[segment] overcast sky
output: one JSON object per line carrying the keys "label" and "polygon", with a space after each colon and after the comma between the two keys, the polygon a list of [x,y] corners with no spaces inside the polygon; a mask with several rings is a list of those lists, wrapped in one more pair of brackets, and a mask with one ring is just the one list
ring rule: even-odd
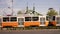
{"label": "overcast sky", "polygon": [[[14,14],[16,14],[18,10],[24,10],[22,11],[26,10],[27,2],[28,2],[29,9],[33,9],[33,2],[35,5],[35,10],[40,13],[44,15],[46,15],[46,14],[48,10],[48,8],[54,8],[58,13],[60,6],[60,0],[13,0],[13,4]],[[11,1],[12,0],[0,0],[0,15],[4,14],[3,13],[4,10],[8,15],[10,12],[10,15],[12,11],[11,11],[9,10],[11,9],[7,10],[8,8],[6,7],[11,7],[12,6]]]}

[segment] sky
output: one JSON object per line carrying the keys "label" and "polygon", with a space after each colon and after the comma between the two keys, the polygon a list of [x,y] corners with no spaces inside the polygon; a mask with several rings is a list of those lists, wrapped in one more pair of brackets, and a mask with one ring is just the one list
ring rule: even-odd
{"label": "sky", "polygon": [[[36,4],[34,5],[35,7],[35,11],[40,13],[41,14],[46,15],[46,13],[47,13],[49,8],[53,8],[58,12],[59,12],[60,4],[60,0],[13,0],[13,4],[14,14],[18,14],[16,13],[20,10],[21,11],[25,11],[26,10],[27,2],[28,4],[29,9],[33,10],[31,9],[33,9],[33,4]],[[12,4],[11,0],[0,0],[0,15],[3,15],[4,14],[3,11],[7,13],[7,14],[11,14],[12,13],[11,9],[6,8],[9,7],[13,6],[12,5]],[[7,11],[7,9],[8,9],[8,10]]]}

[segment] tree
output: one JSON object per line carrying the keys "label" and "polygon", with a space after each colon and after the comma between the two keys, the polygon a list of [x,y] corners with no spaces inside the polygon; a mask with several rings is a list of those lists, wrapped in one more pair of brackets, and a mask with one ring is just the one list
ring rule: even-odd
{"label": "tree", "polygon": [[23,11],[18,11],[17,15],[18,14],[32,14],[36,16],[41,16],[43,15],[37,12],[35,10],[33,14],[33,10],[29,10],[24,13],[21,12]]}
{"label": "tree", "polygon": [[47,13],[48,16],[54,16],[59,14],[52,8],[47,9],[49,10]]}
{"label": "tree", "polygon": [[31,14],[39,16],[39,15],[41,16],[43,15],[37,12],[32,10],[28,10],[27,14]]}
{"label": "tree", "polygon": [[19,10],[17,14],[22,14],[21,10],[20,12]]}

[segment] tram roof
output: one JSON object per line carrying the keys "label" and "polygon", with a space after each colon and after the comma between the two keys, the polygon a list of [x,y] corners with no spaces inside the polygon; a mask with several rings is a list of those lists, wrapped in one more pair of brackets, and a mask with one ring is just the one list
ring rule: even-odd
{"label": "tram roof", "polygon": [[32,14],[20,14],[16,16],[20,17],[22,16],[23,17],[31,17],[35,15]]}

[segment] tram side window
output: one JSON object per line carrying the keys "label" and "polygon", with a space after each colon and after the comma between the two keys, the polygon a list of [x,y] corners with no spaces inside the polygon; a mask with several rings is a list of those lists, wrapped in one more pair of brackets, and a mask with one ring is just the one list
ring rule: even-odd
{"label": "tram side window", "polygon": [[43,21],[41,17],[40,20],[41,23]]}
{"label": "tram side window", "polygon": [[49,18],[50,17],[46,16],[46,20],[49,20]]}
{"label": "tram side window", "polygon": [[37,17],[32,17],[33,22],[34,21],[38,21],[40,19]]}
{"label": "tram side window", "polygon": [[3,22],[8,22],[9,21],[9,17],[3,17]]}
{"label": "tram side window", "polygon": [[31,21],[31,17],[25,17],[25,21]]}
{"label": "tram side window", "polygon": [[17,17],[11,17],[10,21],[17,21]]}
{"label": "tram side window", "polygon": [[53,20],[55,20],[55,16],[53,16]]}

